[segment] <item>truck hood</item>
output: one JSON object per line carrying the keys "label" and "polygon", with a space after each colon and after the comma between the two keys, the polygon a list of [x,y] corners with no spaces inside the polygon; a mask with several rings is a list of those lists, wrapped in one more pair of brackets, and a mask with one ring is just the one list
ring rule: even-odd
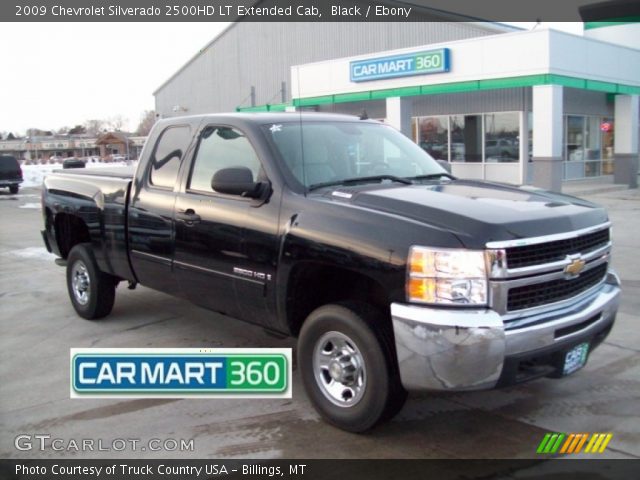
{"label": "truck hood", "polygon": [[578,198],[527,187],[517,187],[503,184],[464,180],[456,180],[451,182],[408,186],[393,184],[340,187],[325,194],[332,200],[403,217],[454,233],[467,248],[483,248],[486,242],[539,236],[576,230],[602,224],[608,220],[607,213],[602,207]]}

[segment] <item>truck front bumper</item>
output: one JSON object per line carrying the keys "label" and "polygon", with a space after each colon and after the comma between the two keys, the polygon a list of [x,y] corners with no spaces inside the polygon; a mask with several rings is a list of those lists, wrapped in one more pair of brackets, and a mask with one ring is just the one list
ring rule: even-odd
{"label": "truck front bumper", "polygon": [[444,390],[453,391],[486,389],[525,381],[540,377],[561,375],[564,352],[580,343],[589,342],[591,351],[607,336],[614,322],[619,303],[620,283],[616,274],[610,271],[604,283],[595,291],[573,303],[518,317],[504,317],[490,309],[437,308],[393,303],[391,309],[397,356],[402,384],[407,390]]}

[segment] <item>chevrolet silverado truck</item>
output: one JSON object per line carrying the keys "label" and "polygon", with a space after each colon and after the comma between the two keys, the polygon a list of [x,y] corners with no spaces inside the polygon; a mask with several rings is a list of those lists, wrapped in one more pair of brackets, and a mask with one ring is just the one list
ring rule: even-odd
{"label": "chevrolet silverado truck", "polygon": [[461,391],[499,387],[543,377],[561,377],[579,370],[613,326],[619,302],[620,282],[610,266],[610,223],[605,209],[583,200],[537,189],[454,178],[416,144],[388,125],[355,117],[313,113],[241,113],[163,119],[154,126],[135,170],[62,171],[46,176],[42,194],[45,245],[65,267],[70,300],[79,316],[95,320],[111,313],[117,284],[126,281],[131,289],[139,284],[185,299],[210,310],[262,326],[267,331],[297,337],[297,361],[306,392],[322,418],[345,430],[361,432],[398,413],[409,390]]}

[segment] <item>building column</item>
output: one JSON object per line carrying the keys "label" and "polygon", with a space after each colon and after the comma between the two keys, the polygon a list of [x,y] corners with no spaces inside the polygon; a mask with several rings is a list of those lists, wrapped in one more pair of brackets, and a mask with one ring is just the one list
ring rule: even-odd
{"label": "building column", "polygon": [[614,125],[614,183],[619,184],[628,184],[630,188],[638,188],[638,183],[639,140],[638,138],[639,120],[640,111],[639,108],[640,100],[638,95],[615,95],[615,102]]}
{"label": "building column", "polygon": [[410,138],[412,134],[411,129],[411,121],[413,112],[412,101],[411,97],[391,97],[386,99],[386,122],[397,129],[406,136]]}
{"label": "building column", "polygon": [[563,87],[556,85],[541,85],[533,87],[533,100],[532,104],[533,124],[533,185],[556,192],[561,192],[563,165],[562,161],[563,121]]}

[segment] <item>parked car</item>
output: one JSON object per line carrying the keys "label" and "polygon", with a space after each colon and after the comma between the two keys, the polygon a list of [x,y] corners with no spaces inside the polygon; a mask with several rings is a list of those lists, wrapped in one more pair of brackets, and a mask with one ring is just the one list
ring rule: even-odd
{"label": "parked car", "polygon": [[486,140],[485,145],[485,157],[487,161],[491,160],[504,161],[510,161],[518,158],[519,152],[519,146],[515,140],[501,138],[501,139]]}
{"label": "parked car", "polygon": [[18,161],[14,156],[2,155],[0,158],[0,187],[8,187],[11,194],[15,194],[18,193],[20,184],[23,182],[23,175],[22,170]]}
{"label": "parked car", "polygon": [[339,115],[282,113],[192,116],[160,120],[153,128],[136,169],[88,170],[47,175],[43,190],[44,242],[48,250],[64,259],[70,303],[81,318],[98,319],[111,313],[117,284],[142,285],[187,299],[203,307],[298,338],[297,363],[308,397],[323,418],[344,430],[361,432],[398,413],[409,390],[462,391],[506,386],[546,376],[563,377],[580,369],[614,325],[620,294],[619,279],[610,266],[611,239],[608,212],[593,203],[561,194],[453,177],[417,145],[396,130],[377,122]]}
{"label": "parked car", "polygon": [[64,169],[81,168],[85,168],[86,166],[85,162],[82,160],[76,158],[70,157],[72,158],[66,158],[62,163],[63,170]]}

